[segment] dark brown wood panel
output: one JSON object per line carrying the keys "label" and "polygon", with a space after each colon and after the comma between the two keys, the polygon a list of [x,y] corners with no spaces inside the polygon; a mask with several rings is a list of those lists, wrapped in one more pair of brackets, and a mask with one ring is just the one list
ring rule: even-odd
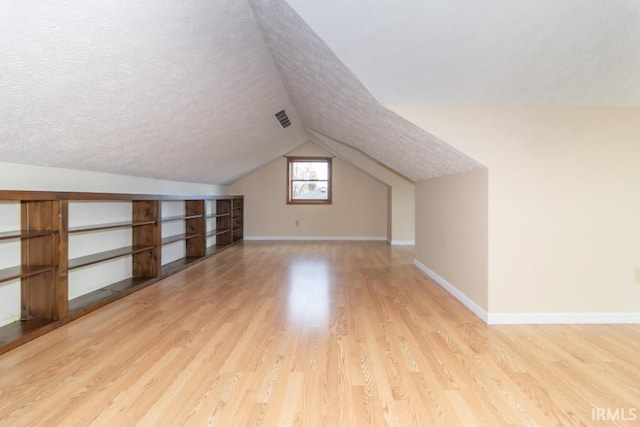
{"label": "dark brown wood panel", "polygon": [[206,250],[206,239],[203,233],[199,235],[186,240],[186,253],[187,257],[204,257]]}
{"label": "dark brown wood panel", "polygon": [[232,242],[231,225],[231,209],[232,211],[231,199],[227,199],[225,200],[218,200],[216,203],[216,211],[217,215],[216,220],[216,228],[219,232],[216,236],[216,246],[222,246],[230,244]]}
{"label": "dark brown wood panel", "polygon": [[55,291],[55,276],[53,272],[57,262],[57,237],[54,233],[59,219],[59,202],[50,200],[43,201],[21,201],[21,226],[28,232],[46,232],[46,235],[25,239],[21,242],[21,264],[28,268],[32,266],[47,266],[52,268],[41,274],[24,276],[21,280],[21,319],[26,320],[35,318],[44,319],[54,319]]}
{"label": "dark brown wood panel", "polygon": [[160,270],[160,240],[161,232],[158,220],[160,216],[160,202],[156,200],[152,201],[134,201],[132,204],[132,219],[135,224],[141,224],[134,227],[132,233],[132,242],[133,246],[152,246],[152,250],[140,252],[133,254],[133,276],[137,278],[147,278],[158,277]]}
{"label": "dark brown wood panel", "polygon": [[55,318],[54,311],[55,300],[54,289],[54,270],[49,270],[42,274],[30,276],[22,279],[23,288],[27,289],[26,295],[22,295],[22,320],[28,320],[33,318],[42,319],[49,319],[53,320]]}
{"label": "dark brown wood panel", "polygon": [[244,210],[244,199],[239,197],[231,199],[232,209],[231,226],[233,230],[232,237],[232,241],[235,242],[243,238]]}
{"label": "dark brown wood panel", "polygon": [[69,204],[67,200],[56,201],[58,214],[54,221],[54,227],[57,232],[56,237],[56,273],[54,276],[55,281],[54,286],[54,304],[53,317],[56,319],[66,319],[68,311],[68,246],[69,242],[68,235],[68,218]]}

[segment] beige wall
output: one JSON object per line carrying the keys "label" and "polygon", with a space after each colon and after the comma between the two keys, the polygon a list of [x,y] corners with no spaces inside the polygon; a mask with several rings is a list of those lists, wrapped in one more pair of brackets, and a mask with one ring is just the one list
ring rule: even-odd
{"label": "beige wall", "polygon": [[495,313],[524,312],[608,313],[640,312],[640,285],[634,282],[635,270],[640,263],[640,108],[523,107],[519,108],[391,106],[392,110],[421,126],[487,166],[489,170],[489,311]]}
{"label": "beige wall", "polygon": [[488,307],[488,279],[487,264],[488,260],[487,209],[487,170],[483,168],[475,171],[418,182],[416,186],[416,235],[415,258],[424,265],[455,286],[460,291],[486,311]]}
{"label": "beige wall", "polygon": [[413,243],[415,240],[415,183],[397,178],[392,181],[391,188],[391,223],[392,229],[391,242],[400,242]]}
{"label": "beige wall", "polygon": [[346,145],[325,136],[309,131],[313,138],[313,142],[337,155],[362,171],[389,186],[388,215],[388,236],[392,244],[412,244],[415,240],[415,187],[414,183],[364,154]]}
{"label": "beige wall", "polygon": [[[322,237],[387,239],[387,186],[379,182],[352,166],[337,158],[333,159],[332,167],[333,179],[333,205],[286,205],[286,159],[282,157],[269,163],[231,185],[231,193],[245,194],[245,237]],[[291,152],[291,156],[332,156],[314,144],[307,143]],[[296,220],[300,225],[296,227]]]}

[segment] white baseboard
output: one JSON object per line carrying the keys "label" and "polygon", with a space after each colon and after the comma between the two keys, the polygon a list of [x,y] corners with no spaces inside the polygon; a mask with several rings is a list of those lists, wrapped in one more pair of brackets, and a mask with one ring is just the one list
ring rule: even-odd
{"label": "white baseboard", "polygon": [[451,294],[480,318],[490,325],[527,324],[640,324],[640,313],[636,312],[586,312],[564,313],[492,313],[485,310],[450,283],[416,259],[414,259],[414,264],[423,272]]}
{"label": "white baseboard", "polygon": [[446,280],[430,269],[425,265],[416,259],[414,259],[414,265],[432,279],[439,285],[447,291],[480,318],[487,323],[489,318],[487,311],[458,289]]}
{"label": "white baseboard", "polygon": [[411,246],[415,245],[415,241],[413,240],[392,240],[391,239],[390,244],[395,246],[396,245],[400,246],[401,245],[409,245]]}
{"label": "white baseboard", "polygon": [[488,324],[496,325],[515,324],[640,324],[640,313],[628,312],[613,313],[601,312],[581,312],[576,313],[489,313]]}
{"label": "white baseboard", "polygon": [[244,236],[243,240],[248,241],[252,240],[255,241],[386,241],[387,237],[363,236]]}

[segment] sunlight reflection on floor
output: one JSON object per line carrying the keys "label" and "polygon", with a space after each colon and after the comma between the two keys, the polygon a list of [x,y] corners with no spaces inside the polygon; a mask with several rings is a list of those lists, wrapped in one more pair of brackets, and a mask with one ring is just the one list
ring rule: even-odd
{"label": "sunlight reflection on floor", "polygon": [[299,326],[324,328],[328,326],[330,310],[330,269],[328,261],[321,259],[298,259],[293,261],[289,268],[289,286],[288,309],[289,316],[292,323]]}

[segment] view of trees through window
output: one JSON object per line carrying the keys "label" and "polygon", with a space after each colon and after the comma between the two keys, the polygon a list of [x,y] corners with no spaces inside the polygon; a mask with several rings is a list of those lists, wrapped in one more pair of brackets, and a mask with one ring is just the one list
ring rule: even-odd
{"label": "view of trees through window", "polygon": [[289,177],[290,201],[330,201],[330,164],[328,159],[321,159],[311,161],[307,159],[301,160],[289,159]]}

